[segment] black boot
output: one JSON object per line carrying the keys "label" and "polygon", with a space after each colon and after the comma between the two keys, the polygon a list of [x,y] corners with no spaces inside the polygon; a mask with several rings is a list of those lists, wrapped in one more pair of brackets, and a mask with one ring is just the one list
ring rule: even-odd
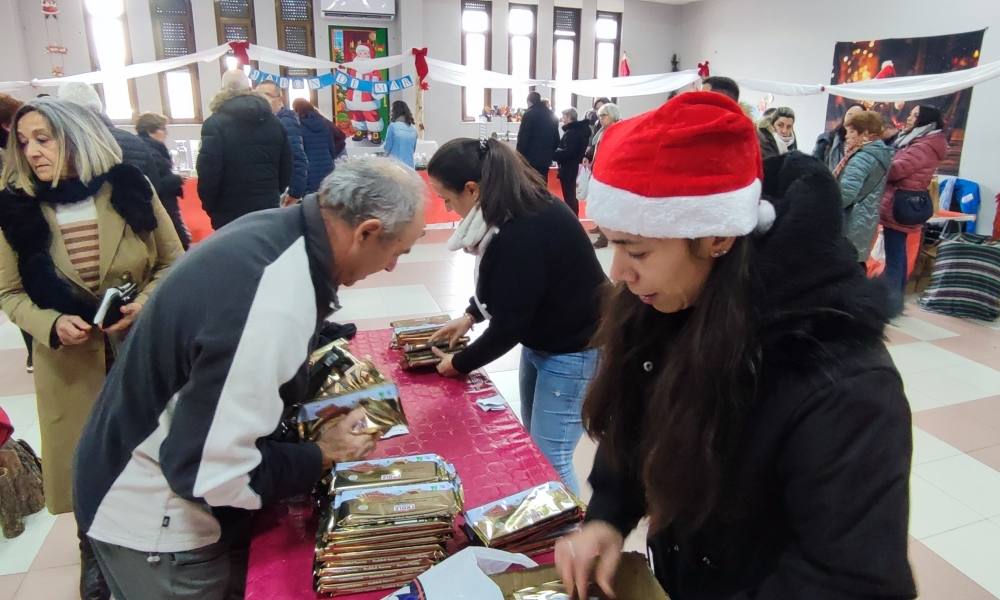
{"label": "black boot", "polygon": [[78,531],[79,543],[81,553],[80,596],[81,600],[109,600],[111,595],[108,587],[89,540],[83,532]]}

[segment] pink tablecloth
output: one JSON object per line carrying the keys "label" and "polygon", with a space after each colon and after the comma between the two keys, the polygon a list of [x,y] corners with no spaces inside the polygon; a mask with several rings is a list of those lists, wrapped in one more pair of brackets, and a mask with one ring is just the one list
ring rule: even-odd
{"label": "pink tablecloth", "polygon": [[[399,385],[411,433],[381,442],[375,455],[381,457],[434,452],[454,464],[463,482],[467,507],[475,507],[545,482],[558,480],[558,475],[542,455],[511,410],[485,413],[476,406],[475,400],[491,393],[471,391],[467,381],[441,378],[435,373],[411,374],[398,367],[398,354],[388,349],[391,331],[360,332],[351,347],[357,356],[368,356]],[[309,505],[283,505],[263,510],[258,514],[250,553],[246,595],[247,600],[314,600],[312,573],[317,519]],[[378,600],[386,595],[386,590],[341,597],[352,600]],[[541,562],[551,562],[544,556],[535,558]]]}

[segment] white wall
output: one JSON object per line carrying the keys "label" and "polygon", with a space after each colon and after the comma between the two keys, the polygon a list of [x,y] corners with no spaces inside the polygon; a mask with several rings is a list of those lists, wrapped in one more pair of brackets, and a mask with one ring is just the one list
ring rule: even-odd
{"label": "white wall", "polygon": [[2,66],[0,66],[0,80],[28,80],[31,76],[27,60],[20,23],[20,15],[15,5],[17,0],[0,0],[0,22],[5,24],[4,35],[0,36],[0,57],[2,57]]}
{"label": "white wall", "polygon": [[[925,36],[964,32],[990,27],[985,36],[980,61],[1000,60],[1000,38],[995,30],[1000,23],[1000,4],[994,0],[962,0],[947,6],[936,0],[913,0],[885,2],[851,0],[835,3],[794,0],[705,0],[681,7],[679,26],[682,38],[679,54],[685,69],[709,58],[713,74],[806,83],[830,82],[834,44],[839,41]],[[1000,190],[1000,171],[996,164],[995,140],[1000,139],[1000,122],[994,108],[1000,104],[1000,79],[978,85],[974,91],[966,131],[960,176],[977,182],[982,186],[983,206],[980,214],[979,233],[991,232],[995,205],[993,198]],[[827,95],[788,98],[776,97],[776,103],[791,106],[797,113],[796,129],[802,150],[811,151],[813,142],[824,126],[827,102]],[[755,105],[764,94],[745,89],[743,99]]]}
{"label": "white wall", "polygon": [[[673,5],[639,1],[633,1],[626,4],[622,20],[621,49],[628,54],[631,71],[633,75],[664,73],[671,71],[671,56],[679,50],[681,39],[680,23],[682,7]],[[618,101],[624,116],[632,116],[657,108],[667,100],[668,94],[623,98]]]}

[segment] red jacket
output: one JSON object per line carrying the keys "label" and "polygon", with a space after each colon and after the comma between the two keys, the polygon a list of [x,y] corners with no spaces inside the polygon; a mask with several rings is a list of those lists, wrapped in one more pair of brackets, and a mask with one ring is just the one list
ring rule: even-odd
{"label": "red jacket", "polygon": [[921,230],[922,225],[909,226],[899,224],[894,220],[892,207],[894,195],[897,189],[916,191],[923,191],[927,190],[938,166],[945,156],[948,146],[946,137],[943,131],[937,130],[912,141],[908,146],[898,150],[894,156],[889,171],[880,209],[880,222],[884,227],[908,233]]}

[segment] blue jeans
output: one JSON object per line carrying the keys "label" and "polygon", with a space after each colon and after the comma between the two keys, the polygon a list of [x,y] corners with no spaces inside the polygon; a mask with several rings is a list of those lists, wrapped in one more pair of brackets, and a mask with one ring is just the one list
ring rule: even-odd
{"label": "blue jeans", "polygon": [[885,227],[883,230],[886,262],[884,273],[889,294],[890,309],[892,315],[898,315],[903,310],[907,280],[907,234]]}
{"label": "blue jeans", "polygon": [[590,381],[595,371],[599,352],[593,349],[571,354],[552,354],[536,351],[525,347],[522,351],[519,377],[522,419],[525,427],[537,445],[559,474],[561,479],[575,494],[579,494],[579,485],[574,473],[573,462],[574,450],[583,432],[581,415],[583,401]]}

